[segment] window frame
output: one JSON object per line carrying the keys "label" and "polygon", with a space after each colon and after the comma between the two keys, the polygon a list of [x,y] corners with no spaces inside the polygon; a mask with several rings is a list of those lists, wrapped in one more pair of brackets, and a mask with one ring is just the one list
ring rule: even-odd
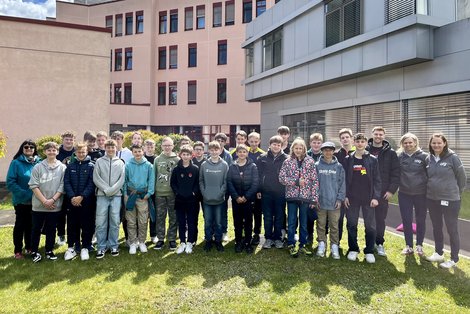
{"label": "window frame", "polygon": [[[243,0],[242,5],[242,22],[243,24],[250,23],[253,19],[253,5],[252,0]],[[249,12],[247,12],[249,10],[250,14],[248,17],[247,13]]]}
{"label": "window frame", "polygon": [[[280,27],[263,37],[262,42],[262,67],[263,71],[266,71],[282,65],[283,51],[282,43],[283,39],[283,29],[284,28]],[[280,56],[278,62],[276,62],[277,58],[276,49],[278,47]],[[268,60],[267,56],[268,52],[270,55],[269,59],[270,63],[265,62]],[[277,35],[280,38],[276,38]],[[276,46],[280,44],[280,47]]]}
{"label": "window frame", "polygon": [[122,49],[120,48],[116,49],[115,48],[114,55],[114,71],[122,71],[122,56],[123,58]]}
{"label": "window frame", "polygon": [[[124,59],[125,64],[124,65],[124,70],[132,70],[133,68],[133,51],[132,47],[127,47],[129,48],[125,48]],[[130,66],[129,68],[128,64],[130,60]],[[127,54],[130,53],[130,56]]]}
{"label": "window frame", "polygon": [[[213,3],[213,11],[212,9],[213,16],[212,14],[213,20],[212,27],[214,28],[221,27],[222,25],[222,2],[215,2],[217,3]],[[217,11],[217,22],[216,19],[216,9]]]}
{"label": "window frame", "polygon": [[178,32],[178,9],[171,9],[169,15],[169,33],[174,33]]}
{"label": "window frame", "polygon": [[[192,43],[188,44],[188,67],[190,68],[197,67],[197,43]],[[194,63],[191,62],[191,57],[194,56]]]}
{"label": "window frame", "polygon": [[167,26],[168,22],[167,11],[160,11],[159,14],[159,34],[165,34],[168,32],[168,28]]}
{"label": "window frame", "polygon": [[[157,86],[157,105],[162,106],[166,105],[166,82],[159,82]],[[163,102],[160,101],[163,100]]]}
{"label": "window frame", "polygon": [[[178,46],[176,45],[171,45],[173,46],[169,46],[169,60],[168,69],[177,69],[178,67]],[[175,61],[176,62],[172,63],[172,51],[174,51],[175,55],[174,54]]]}
{"label": "window frame", "polygon": [[132,104],[132,83],[124,83],[124,92],[123,103],[126,104]]}
{"label": "window frame", "polygon": [[[134,31],[133,25],[134,27],[134,21],[133,12],[127,12],[125,16],[125,35],[133,35],[133,29]],[[129,23],[129,18],[130,20],[130,26]]]}
{"label": "window frame", "polygon": [[[158,48],[158,70],[163,70],[167,68],[167,47],[165,46]],[[162,61],[163,59],[163,63]]]}
{"label": "window frame", "polygon": [[[220,40],[218,41],[217,52],[217,65],[226,65],[228,62],[228,49],[227,40]],[[225,53],[225,57],[225,62],[220,62],[223,61],[222,59],[222,53]],[[224,51],[220,48],[225,47]]]}
{"label": "window frame", "polygon": [[260,16],[262,14],[266,11],[266,0],[256,0],[256,17]]}
{"label": "window frame", "polygon": [[[199,5],[197,6],[196,7],[196,29],[205,29],[205,5]],[[198,14],[200,13],[200,10],[202,10],[202,15]],[[200,21],[202,21],[202,28],[200,25]]]}
{"label": "window frame", "polygon": [[[363,9],[361,0],[331,0],[324,3],[324,15],[325,43],[325,47],[329,47],[359,35],[362,33],[362,11]],[[354,23],[354,28],[356,28],[351,36],[346,36],[345,31],[345,7],[354,4],[352,3],[357,3],[359,10],[359,20]],[[330,28],[328,27],[328,23],[335,20],[330,20],[329,17],[332,16],[339,12],[338,30],[337,39],[335,38],[330,39],[329,33],[332,33]],[[335,1],[342,1],[342,3],[336,7],[335,7],[328,11],[328,5]],[[350,25],[351,23],[346,24]]]}
{"label": "window frame", "polygon": [[227,103],[227,81],[224,77],[223,79],[217,79],[217,102],[218,104]]}
{"label": "window frame", "polygon": [[[194,18],[193,7],[186,7],[185,10],[185,26],[184,30],[186,31],[190,31],[193,30]],[[190,19],[190,26],[187,25],[189,24],[188,22]]]}
{"label": "window frame", "polygon": [[123,14],[116,14],[115,17],[115,37],[121,37],[123,34]]}
{"label": "window frame", "polygon": [[[114,94],[113,92],[114,99],[114,103],[117,104],[121,104],[122,102],[122,84],[120,83],[115,83],[114,86]],[[118,96],[120,97],[117,97]]]}
{"label": "window frame", "polygon": [[[187,94],[188,100],[188,105],[195,105],[197,102],[197,81],[195,80],[192,80],[188,81],[188,90]],[[194,88],[194,98],[190,97],[190,89]]]}
{"label": "window frame", "polygon": [[[170,81],[168,85],[168,105],[177,105],[177,94],[178,90],[177,83],[176,81]],[[172,99],[172,93],[174,93],[174,102]]]}
{"label": "window frame", "polygon": [[144,31],[144,11],[136,11],[135,14],[135,26],[136,24],[135,34],[142,34]]}
{"label": "window frame", "polygon": [[[228,26],[235,25],[235,1],[233,0],[229,0],[225,2],[225,26]],[[231,20],[227,19],[231,16],[227,13],[229,12],[229,7],[230,5],[232,12],[233,10],[233,19]]]}
{"label": "window frame", "polygon": [[109,30],[111,30],[111,36],[113,36],[113,29],[114,25],[113,22],[114,24],[113,17],[114,19],[113,15],[109,15],[105,17],[105,28]]}

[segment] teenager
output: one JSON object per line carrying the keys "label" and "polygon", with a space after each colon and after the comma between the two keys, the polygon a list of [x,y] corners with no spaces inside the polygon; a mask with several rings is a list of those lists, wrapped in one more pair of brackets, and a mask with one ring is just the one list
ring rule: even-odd
{"label": "teenager", "polygon": [[[228,150],[225,148],[228,138],[225,133],[217,133],[214,138],[215,141],[219,142],[220,146],[221,146],[220,151],[220,156],[227,164],[229,166],[234,162]],[[223,241],[229,241],[228,232],[228,190],[225,196],[225,200],[223,204],[222,217],[222,223]]]}
{"label": "teenager", "polygon": [[[207,159],[204,152],[205,147],[204,143],[200,141],[196,141],[193,145],[193,157],[192,161],[193,165],[197,166],[200,171],[202,163],[204,163]],[[199,193],[197,198],[198,198],[197,206],[196,229],[196,237],[197,239],[198,231],[198,226],[200,208],[201,210],[203,207],[203,200],[202,195],[203,194]]]}
{"label": "teenager", "polygon": [[[440,267],[448,269],[456,266],[459,259],[460,240],[458,229],[458,219],[461,203],[461,196],[464,190],[467,178],[464,168],[460,159],[448,146],[447,138],[441,133],[436,133],[431,136],[429,143],[429,150],[430,154],[426,160],[428,177],[427,188],[427,205],[433,228],[433,232],[435,244],[435,252],[426,259],[431,262],[439,262]],[[443,249],[443,219],[444,219],[450,240],[451,254],[451,259],[445,261]]]}
{"label": "teenager", "polygon": [[[311,148],[307,151],[307,155],[313,158],[314,162],[317,162],[322,154],[321,146],[323,143],[323,135],[320,133],[314,133],[310,135],[309,142]],[[317,214],[317,210],[308,212],[307,223],[307,230],[308,234],[307,243],[312,246],[314,239],[314,228],[315,222],[318,218]],[[326,224],[326,229],[328,226],[328,221]]]}
{"label": "teenager", "polygon": [[241,144],[246,144],[248,137],[247,133],[245,131],[241,130],[240,130],[236,132],[236,146],[230,151],[233,161],[235,161],[238,157],[236,153],[236,147]]}
{"label": "teenager", "polygon": [[105,143],[108,138],[108,134],[104,131],[99,131],[96,135],[97,139],[96,140],[97,147],[101,153],[102,156],[106,155],[105,154]]}
{"label": "teenager", "polygon": [[97,159],[98,159],[104,156],[104,155],[98,147],[96,143],[97,139],[97,138],[96,134],[92,131],[87,131],[84,136],[84,141],[87,145],[87,147],[88,155],[93,163],[95,163]]}
{"label": "teenager", "polygon": [[156,144],[154,140],[152,139],[146,139],[144,142],[144,156],[153,166],[156,155],[155,157]]}
{"label": "teenager", "polygon": [[290,154],[290,147],[289,143],[290,131],[289,127],[285,126],[280,126],[277,130],[277,135],[281,136],[281,137],[283,140],[282,147],[281,147],[284,153],[288,155]]}
{"label": "teenager", "polygon": [[129,161],[133,156],[131,151],[126,147],[123,147],[124,139],[124,133],[120,131],[114,131],[111,135],[111,139],[113,139],[116,143],[116,156],[121,159],[125,163]]}
{"label": "teenager", "polygon": [[[15,224],[13,229],[14,257],[17,259],[23,259],[25,254],[31,254],[31,240],[32,218],[32,192],[29,188],[28,183],[31,177],[31,173],[34,166],[40,162],[37,151],[37,145],[33,140],[27,139],[20,146],[9,167],[6,180],[7,189],[12,193],[12,201],[15,211]],[[23,251],[23,242],[24,244],[24,254]]]}

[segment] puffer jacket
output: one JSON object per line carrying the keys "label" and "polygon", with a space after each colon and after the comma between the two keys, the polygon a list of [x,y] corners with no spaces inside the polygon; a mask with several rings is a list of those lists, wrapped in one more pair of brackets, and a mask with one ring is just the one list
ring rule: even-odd
{"label": "puffer jacket", "polygon": [[82,162],[76,159],[68,165],[65,171],[64,180],[64,189],[66,196],[70,199],[77,196],[82,196],[84,199],[94,195],[95,186],[93,182],[93,175],[94,165],[92,161],[90,156],[86,156],[86,157]]}
{"label": "puffer jacket", "polygon": [[[384,140],[383,143],[382,149],[377,156],[379,165],[381,182],[381,193],[383,196],[386,191],[391,192],[393,195],[397,190],[400,183],[400,163],[398,157],[396,153],[391,147],[388,141]],[[373,140],[369,139],[366,149],[369,153],[373,144]]]}
{"label": "puffer jacket", "polygon": [[256,164],[248,158],[245,165],[245,169],[244,173],[240,173],[240,169],[238,163],[238,158],[229,168],[227,178],[227,184],[230,195],[233,200],[243,196],[249,201],[254,201],[256,197],[256,193],[258,189],[259,178]]}
{"label": "puffer jacket", "polygon": [[[306,156],[299,165],[298,159],[290,157],[284,161],[279,174],[279,182],[285,186],[286,190],[286,201],[299,201],[313,203],[318,203],[318,192],[319,184],[313,158]],[[302,177],[306,181],[306,185],[300,188],[299,181]]]}
{"label": "puffer jacket", "polygon": [[288,157],[285,153],[281,151],[276,157],[269,149],[268,152],[261,155],[258,159],[256,163],[258,168],[259,178],[259,191],[262,193],[268,193],[285,197],[285,188],[279,181],[279,173],[283,163]]}

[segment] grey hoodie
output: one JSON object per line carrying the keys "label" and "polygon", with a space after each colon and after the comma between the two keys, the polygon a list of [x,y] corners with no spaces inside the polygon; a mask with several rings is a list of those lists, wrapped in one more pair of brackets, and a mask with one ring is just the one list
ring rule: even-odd
{"label": "grey hoodie", "polygon": [[121,188],[122,188],[124,183],[125,177],[125,166],[123,161],[119,157],[115,156],[111,159],[106,155],[97,160],[94,168],[93,177],[93,181],[96,186],[96,196],[121,196],[122,194]]}
{"label": "grey hoodie", "polygon": [[[64,193],[64,182],[63,182],[66,165],[57,160],[52,166],[49,166],[46,159],[35,165],[32,171],[30,180],[28,184],[30,189],[39,188],[39,189],[46,199],[51,199],[57,192]],[[32,202],[32,210],[39,212],[57,212],[61,210],[63,196],[55,201],[55,209],[52,210],[45,208],[41,201],[33,193]]]}
{"label": "grey hoodie", "polygon": [[229,166],[226,162],[219,157],[218,162],[213,162],[210,158],[204,162],[201,166],[199,173],[199,182],[200,190],[203,196],[203,201],[209,205],[217,205],[223,203],[225,200],[225,196],[227,188],[227,174]]}
{"label": "grey hoodie", "polygon": [[458,156],[450,149],[437,163],[433,155],[429,155],[426,159],[428,177],[427,190],[427,199],[436,200],[457,201],[461,199],[461,195],[466,185],[466,176],[464,168]]}
{"label": "grey hoodie", "polygon": [[317,175],[319,182],[319,202],[321,210],[334,210],[336,201],[344,201],[346,194],[345,172],[343,167],[334,155],[331,163],[327,163],[324,159],[324,156],[320,156],[319,160],[315,164],[317,171]]}

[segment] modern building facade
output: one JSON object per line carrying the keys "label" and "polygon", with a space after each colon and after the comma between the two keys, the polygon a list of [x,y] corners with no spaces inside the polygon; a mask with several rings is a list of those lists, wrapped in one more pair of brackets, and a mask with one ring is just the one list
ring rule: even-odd
{"label": "modern building facade", "polygon": [[111,1],[107,0],[77,0],[73,3],[57,1],[56,21],[75,23],[109,28],[112,32],[109,69],[111,78],[109,93],[111,130],[148,129],[161,134],[174,133],[188,134],[192,139],[208,142],[216,132],[224,132],[233,136],[237,130],[242,129],[246,131],[259,130],[260,112],[259,103],[247,102],[244,98],[244,88],[241,83],[244,78],[244,50],[240,48],[244,38],[246,25],[274,4],[274,0],[202,0],[198,1],[124,0]]}
{"label": "modern building facade", "polygon": [[458,152],[466,167],[470,169],[470,61],[470,6],[467,1],[459,0],[442,1],[438,0],[293,0],[281,1],[247,26],[246,41],[241,45],[245,48],[246,60],[245,96],[248,101],[261,102],[261,133],[274,134],[279,125],[286,125],[290,127],[294,136],[306,138],[313,132],[321,132],[326,138],[339,144],[337,133],[340,128],[349,127],[355,132],[364,132],[369,136],[374,125],[383,125],[387,130],[386,137],[396,146],[401,135],[407,132],[414,132],[421,141],[421,145],[426,151],[430,136],[433,132],[440,131],[447,135],[451,148]]}
{"label": "modern building facade", "polygon": [[45,135],[55,135],[70,129],[77,131],[77,137],[81,137],[87,130],[106,130],[109,125],[109,104],[108,100],[109,80],[109,50],[110,40],[109,31],[104,28],[19,18],[0,16],[0,83],[2,96],[0,100],[0,128],[7,137],[7,156],[0,160],[1,182],[5,179],[9,164],[20,145],[26,139],[36,139]]}

